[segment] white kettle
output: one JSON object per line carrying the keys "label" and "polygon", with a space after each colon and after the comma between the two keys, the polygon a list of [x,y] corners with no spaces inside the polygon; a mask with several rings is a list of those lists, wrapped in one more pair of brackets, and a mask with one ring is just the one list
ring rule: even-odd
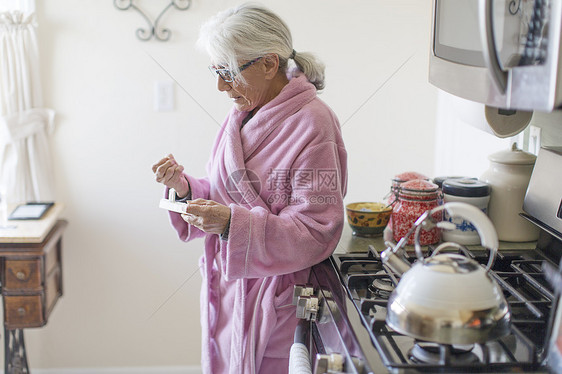
{"label": "white kettle", "polygon": [[[382,261],[396,272],[403,275],[389,298],[386,321],[391,328],[401,333],[421,340],[446,344],[468,344],[481,343],[507,335],[510,331],[511,314],[508,305],[500,288],[488,271],[494,262],[498,246],[498,240],[493,226],[489,219],[480,209],[466,203],[450,202],[426,212],[418,219],[407,237],[415,230],[416,236],[416,252],[418,259],[413,266],[403,258],[403,245],[405,241],[400,241],[395,247],[391,246],[381,254]],[[455,228],[453,223],[445,221],[435,222],[432,217],[434,213],[445,210],[452,217],[459,217],[472,223],[476,228],[480,236],[482,245],[490,250],[490,258],[486,268],[470,258],[458,254],[438,253],[443,250],[451,247],[457,249],[462,246],[449,242],[440,244],[429,258],[424,258],[418,238],[421,228],[426,230],[435,226],[447,229]]]}

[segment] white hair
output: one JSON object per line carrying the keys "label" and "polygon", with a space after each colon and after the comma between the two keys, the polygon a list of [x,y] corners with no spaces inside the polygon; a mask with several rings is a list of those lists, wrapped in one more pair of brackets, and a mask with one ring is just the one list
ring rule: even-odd
{"label": "white hair", "polygon": [[235,74],[239,73],[238,68],[241,61],[250,61],[256,58],[261,57],[269,53],[277,54],[279,58],[279,69],[286,73],[289,59],[293,59],[296,66],[318,90],[322,90],[324,86],[324,64],[317,59],[313,54],[306,52],[297,52],[293,54],[292,36],[286,24],[275,14],[262,6],[253,4],[244,4],[239,6],[220,12],[202,25],[197,44],[207,51],[213,63],[227,67]]}

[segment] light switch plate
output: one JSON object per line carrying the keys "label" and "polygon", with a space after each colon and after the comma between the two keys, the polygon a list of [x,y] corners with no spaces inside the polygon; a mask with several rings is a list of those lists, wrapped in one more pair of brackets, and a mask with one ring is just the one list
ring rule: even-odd
{"label": "light switch plate", "polygon": [[154,110],[159,112],[172,111],[174,110],[174,82],[170,80],[164,80],[162,81],[155,81],[154,90]]}

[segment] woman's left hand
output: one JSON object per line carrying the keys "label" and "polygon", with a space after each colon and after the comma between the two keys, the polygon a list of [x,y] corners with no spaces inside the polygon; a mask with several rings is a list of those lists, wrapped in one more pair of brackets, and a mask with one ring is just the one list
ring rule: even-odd
{"label": "woman's left hand", "polygon": [[222,234],[225,230],[229,222],[231,214],[230,208],[211,200],[197,199],[196,200],[188,201],[187,204],[186,214],[181,215],[186,222],[196,227],[205,232],[215,234]]}

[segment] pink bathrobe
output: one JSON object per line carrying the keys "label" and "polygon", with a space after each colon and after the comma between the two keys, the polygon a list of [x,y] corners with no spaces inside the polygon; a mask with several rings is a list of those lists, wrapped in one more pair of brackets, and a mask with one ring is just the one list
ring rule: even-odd
{"label": "pink bathrobe", "polygon": [[205,373],[287,373],[289,352],[297,320],[292,302],[293,285],[307,283],[311,267],[329,257],[335,248],[341,235],[344,218],[343,199],[347,185],[346,152],[336,116],[317,96],[315,87],[301,75],[291,79],[278,96],[264,106],[242,127],[247,112],[231,110],[217,136],[207,168],[208,177],[199,179],[188,176],[193,199],[202,198],[216,201],[231,208],[231,218],[228,240],[222,240],[217,234],[207,234],[188,224],[176,213],[170,213],[171,222],[183,241],[205,236],[205,251],[201,260],[203,279],[201,298],[202,348],[202,365]]}

